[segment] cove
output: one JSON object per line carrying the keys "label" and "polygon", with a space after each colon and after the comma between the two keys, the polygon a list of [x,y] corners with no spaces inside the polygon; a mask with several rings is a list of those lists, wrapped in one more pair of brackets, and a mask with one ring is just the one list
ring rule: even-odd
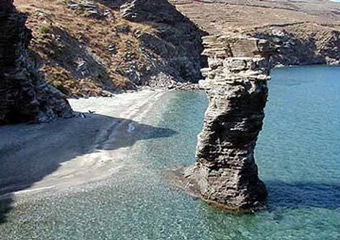
{"label": "cove", "polygon": [[[272,71],[272,79],[269,83],[269,100],[267,105],[264,127],[260,135],[256,149],[256,158],[261,178],[268,187],[269,200],[267,209],[257,214],[237,216],[220,211],[199,200],[194,199],[172,186],[167,174],[168,170],[195,163],[195,155],[196,137],[202,127],[203,115],[207,105],[205,92],[170,92],[166,96],[151,113],[146,122],[155,127],[143,133],[154,137],[145,137],[134,145],[133,150],[127,158],[125,167],[118,174],[107,180],[68,189],[52,194],[29,194],[17,200],[7,214],[5,222],[0,225],[0,239],[207,239],[340,239],[340,127],[339,123],[340,111],[340,67],[319,66],[301,67],[276,69]],[[161,132],[156,129],[168,128],[179,133],[169,137],[161,137]]]}

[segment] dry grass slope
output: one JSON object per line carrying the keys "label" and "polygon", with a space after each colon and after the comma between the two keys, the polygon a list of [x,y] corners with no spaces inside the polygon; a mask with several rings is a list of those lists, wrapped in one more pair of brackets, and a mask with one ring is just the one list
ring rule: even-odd
{"label": "dry grass slope", "polygon": [[102,16],[83,9],[71,9],[72,4],[82,3],[82,1],[51,0],[47,1],[31,0],[24,1],[16,0],[16,4],[19,10],[27,13],[29,17],[27,24],[32,31],[34,38],[31,45],[32,50],[38,54],[42,64],[42,70],[45,74],[47,82],[60,90],[68,96],[79,97],[106,95],[110,92],[131,89],[135,89],[138,82],[131,81],[126,74],[131,68],[144,69],[147,58],[141,50],[140,42],[136,36],[135,32],[154,32],[153,26],[147,24],[130,22],[121,18],[119,11],[96,2],[97,8]]}

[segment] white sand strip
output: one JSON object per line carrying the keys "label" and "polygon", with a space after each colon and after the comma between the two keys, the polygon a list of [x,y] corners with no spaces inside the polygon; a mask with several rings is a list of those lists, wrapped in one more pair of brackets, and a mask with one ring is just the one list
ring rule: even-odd
{"label": "white sand strip", "polygon": [[112,98],[71,99],[70,103],[75,111],[85,113],[74,119],[58,120],[49,124],[29,125],[24,124],[0,127],[0,195],[11,193],[28,193],[42,190],[68,187],[105,178],[117,172],[124,164],[124,160],[134,143],[139,139],[134,136],[145,128],[152,128],[152,126],[144,125],[140,122],[165,92],[161,91],[144,91],[122,94]]}

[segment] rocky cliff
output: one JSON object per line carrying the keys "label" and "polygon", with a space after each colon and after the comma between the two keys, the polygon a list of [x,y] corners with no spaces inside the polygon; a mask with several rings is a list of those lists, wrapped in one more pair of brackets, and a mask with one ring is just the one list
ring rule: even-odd
{"label": "rocky cliff", "polygon": [[166,0],[132,0],[110,1],[94,0],[90,1],[78,0],[67,1],[63,0],[49,1],[28,0],[26,1],[16,0],[19,8],[28,13],[28,26],[32,29],[34,38],[32,49],[39,54],[44,63],[42,68],[48,82],[69,96],[78,97],[96,96],[100,95],[106,96],[113,92],[124,90],[135,89],[139,86],[164,87],[174,87],[184,82],[196,82],[201,78],[200,67],[206,63],[200,54],[203,50],[201,38],[205,33],[198,28],[188,19],[179,12]]}
{"label": "rocky cliff", "polygon": [[72,115],[72,111],[67,101],[62,93],[46,84],[38,71],[37,60],[29,54],[28,45],[31,39],[31,35],[29,30],[25,26],[26,17],[18,12],[13,5],[13,0],[0,0],[0,99],[0,125],[4,124],[26,122],[46,122],[58,117],[67,117]]}
{"label": "rocky cliff", "polygon": [[197,152],[197,164],[184,170],[185,188],[213,204],[231,211],[254,211],[265,203],[267,195],[266,187],[259,178],[254,156],[254,150],[258,135],[261,129],[264,116],[264,108],[266,104],[268,91],[267,86],[267,80],[269,80],[269,55],[274,49],[268,41],[248,37],[230,35],[210,36],[203,38],[205,49],[204,54],[208,56],[209,68],[203,70],[206,79],[200,83],[206,91],[209,99],[209,105],[205,115],[203,130],[198,137]]}
{"label": "rocky cliff", "polygon": [[143,82],[148,82],[157,86],[160,82],[168,86],[175,82],[197,82],[201,77],[200,69],[205,63],[201,55],[203,49],[201,41],[201,37],[205,34],[199,28],[183,15],[172,5],[166,0],[131,0],[126,2],[119,8],[123,18],[131,21],[143,23],[151,23],[155,30],[152,34],[143,32],[138,33],[137,36],[141,43],[143,52],[151,59],[160,58],[162,62],[155,62],[149,65],[156,65],[148,71],[144,73],[145,77]]}
{"label": "rocky cliff", "polygon": [[300,26],[272,27],[256,30],[255,32],[251,32],[250,35],[267,40],[278,46],[279,50],[279,53],[271,57],[270,61],[272,66],[306,65],[315,64],[327,64],[331,65],[340,64],[340,31],[319,27],[316,29],[310,28],[303,24]]}

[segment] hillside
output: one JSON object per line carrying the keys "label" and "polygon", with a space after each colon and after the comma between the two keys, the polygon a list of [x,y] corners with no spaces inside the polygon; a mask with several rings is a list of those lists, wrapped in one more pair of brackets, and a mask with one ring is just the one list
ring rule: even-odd
{"label": "hillside", "polygon": [[[41,61],[42,71],[45,75],[48,82],[68,96],[73,97],[104,96],[110,96],[112,92],[135,89],[139,86],[147,85],[153,87],[174,87],[177,82],[199,81],[200,77],[202,44],[200,38],[204,33],[200,30],[165,0],[159,1],[155,4],[150,1],[144,1],[139,5],[135,5],[133,1],[112,1],[52,0],[48,1],[30,0],[26,1],[16,0],[15,3],[20,11],[27,13],[28,17],[27,26],[32,30],[34,39],[31,44],[31,49],[36,52]],[[132,17],[137,14],[137,18]]]}
{"label": "hillside", "polygon": [[110,1],[98,0],[87,1],[83,0],[51,0],[47,1],[31,0],[16,0],[15,3],[20,11],[27,13],[28,17],[27,25],[32,31],[34,37],[30,47],[37,55],[47,82],[70,97],[109,96],[113,93],[129,90],[134,90],[141,86],[174,88],[184,86],[177,83],[188,82],[197,82],[201,77],[200,68],[206,66],[206,60],[201,55],[203,48],[201,41],[203,35],[225,34],[230,32],[250,35],[269,40],[279,47],[279,53],[271,58],[272,66],[319,64],[340,64],[340,4],[325,1],[288,1],[266,0],[242,1],[226,0],[201,0],[197,1],[171,0],[171,4],[165,0],[154,1],[142,0],[137,1],[127,0],[114,0]]}
{"label": "hillside", "polygon": [[202,29],[210,34],[223,34],[233,32],[242,33],[266,39],[271,41],[280,47],[280,53],[272,58],[272,65],[295,65],[318,64],[340,64],[340,4],[324,0],[319,1],[315,0],[308,1],[304,0],[296,1],[262,0],[198,0],[194,1],[174,0],[173,3],[177,8],[180,11],[194,22]]}

